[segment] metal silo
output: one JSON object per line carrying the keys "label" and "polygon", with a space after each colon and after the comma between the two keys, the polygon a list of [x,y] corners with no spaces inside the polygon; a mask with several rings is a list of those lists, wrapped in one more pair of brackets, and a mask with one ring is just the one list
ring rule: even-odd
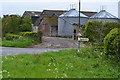
{"label": "metal silo", "polygon": [[[73,24],[78,24],[79,22],[79,13],[76,9],[72,9],[70,10],[67,12],[66,12],[59,16],[58,21],[58,35],[64,37],[72,37],[74,33]],[[80,12],[81,17],[80,15],[80,23],[81,25],[85,25],[88,20],[88,17],[85,15],[81,13]]]}
{"label": "metal silo", "polygon": [[98,13],[97,13],[89,18],[91,19],[89,20],[94,20],[103,21],[114,22],[112,21],[116,22],[119,22],[119,19],[115,16],[111,14],[105,10],[102,10]]}

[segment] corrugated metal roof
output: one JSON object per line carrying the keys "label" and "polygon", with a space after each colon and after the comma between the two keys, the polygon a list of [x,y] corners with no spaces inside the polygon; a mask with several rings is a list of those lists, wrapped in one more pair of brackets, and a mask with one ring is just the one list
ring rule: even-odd
{"label": "corrugated metal roof", "polygon": [[102,10],[98,13],[97,13],[91,17],[89,18],[117,18],[117,17],[104,10]]}
{"label": "corrugated metal roof", "polygon": [[26,16],[27,13],[30,17],[33,16],[40,16],[42,12],[36,11],[25,11],[23,15],[24,16]]}
{"label": "corrugated metal roof", "polygon": [[89,17],[90,17],[96,14],[98,12],[86,11],[80,11],[80,12]]}
{"label": "corrugated metal roof", "polygon": [[[66,12],[59,16],[60,17],[79,17],[79,12],[77,11],[78,10],[73,9],[69,10],[68,12]],[[88,17],[82,13],[80,13],[80,17]]]}

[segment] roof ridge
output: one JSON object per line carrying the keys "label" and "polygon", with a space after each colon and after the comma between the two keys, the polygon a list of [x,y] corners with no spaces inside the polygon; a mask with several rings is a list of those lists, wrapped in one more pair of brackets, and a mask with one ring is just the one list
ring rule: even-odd
{"label": "roof ridge", "polygon": [[91,17],[89,18],[117,18],[117,17],[110,13],[105,10],[101,10],[101,11],[97,13]]}

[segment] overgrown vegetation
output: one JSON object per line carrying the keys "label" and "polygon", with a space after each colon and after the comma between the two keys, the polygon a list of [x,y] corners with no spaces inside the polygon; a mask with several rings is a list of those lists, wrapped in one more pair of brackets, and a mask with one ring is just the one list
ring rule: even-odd
{"label": "overgrown vegetation", "polygon": [[20,35],[26,37],[28,37],[36,39],[38,38],[38,33],[36,32],[21,32]]}
{"label": "overgrown vegetation", "polygon": [[[27,47],[31,45],[32,43],[41,42],[42,42],[42,32],[40,31],[36,32],[33,32],[32,25],[32,21],[30,17],[21,17],[18,15],[11,15],[7,16],[7,15],[3,17],[2,20],[2,44],[3,42],[2,46],[9,47]],[[41,35],[40,33],[41,32]]]}
{"label": "overgrown vegetation", "polygon": [[31,31],[32,31],[32,27],[31,20],[29,17],[21,17],[17,15],[9,15],[11,16],[7,16],[3,18],[2,19],[2,35],[3,37],[8,33],[16,34],[20,32]]}
{"label": "overgrown vegetation", "polygon": [[91,42],[103,42],[104,38],[112,29],[120,27],[120,23],[116,22],[109,22],[95,21],[88,21],[85,28],[84,32],[84,36],[89,38]]}
{"label": "overgrown vegetation", "polygon": [[106,55],[117,55],[118,58],[120,58],[120,52],[119,54],[120,50],[119,48],[120,44],[120,28],[115,28],[113,29],[112,29],[109,33],[104,39],[104,46],[105,44],[104,48],[105,46],[105,51]]}
{"label": "overgrown vegetation", "polygon": [[51,52],[40,54],[27,54],[17,55],[7,56],[3,56],[2,60],[3,62],[3,67],[2,65],[3,73],[2,71],[3,77],[4,78],[118,78],[118,77],[120,74],[120,73],[118,70],[120,65],[116,62],[111,59],[109,59],[105,58],[103,52],[96,51],[94,48],[90,47],[82,48],[80,53],[77,53],[77,50],[73,49],[69,50],[63,50],[56,52]]}
{"label": "overgrown vegetation", "polygon": [[37,31],[39,32],[21,32],[20,34],[21,36],[33,38],[41,42],[42,40],[42,38],[43,34],[41,30]]}
{"label": "overgrown vegetation", "polygon": [[11,40],[18,39],[21,37],[20,35],[12,34],[9,33],[5,35],[5,39],[7,40]]}
{"label": "overgrown vegetation", "polygon": [[108,57],[114,57],[118,59],[119,61],[120,59],[120,53],[119,55],[120,49],[119,50],[120,40],[120,36],[119,38],[120,34],[120,23],[116,22],[110,22],[94,21],[88,21],[84,30],[84,37],[86,37],[90,39],[90,44],[92,44],[92,46],[99,47],[99,50],[103,51],[104,48],[105,53],[107,56]]}
{"label": "overgrown vegetation", "polygon": [[40,31],[38,32],[21,32],[20,35],[16,34],[18,35],[14,34],[9,34],[9,33],[5,35],[4,39],[0,40],[2,41],[2,46],[7,47],[27,47],[35,43],[41,43],[42,41],[42,32]]}

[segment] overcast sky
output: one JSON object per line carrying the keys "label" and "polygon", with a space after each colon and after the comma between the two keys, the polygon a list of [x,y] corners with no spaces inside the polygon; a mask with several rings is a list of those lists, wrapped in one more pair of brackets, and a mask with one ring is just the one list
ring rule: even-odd
{"label": "overcast sky", "polygon": [[[74,6],[78,11],[78,1],[80,0],[1,0],[0,3],[0,16],[7,14],[17,14],[21,15],[25,12],[23,11],[43,11],[44,9],[49,10],[47,9],[52,10],[69,10],[70,8],[70,4],[75,4]],[[116,16],[118,16],[118,1],[120,1],[120,0],[81,0],[81,11],[97,11],[97,12],[101,10],[101,6],[103,5],[105,10],[106,10],[112,14]]]}

